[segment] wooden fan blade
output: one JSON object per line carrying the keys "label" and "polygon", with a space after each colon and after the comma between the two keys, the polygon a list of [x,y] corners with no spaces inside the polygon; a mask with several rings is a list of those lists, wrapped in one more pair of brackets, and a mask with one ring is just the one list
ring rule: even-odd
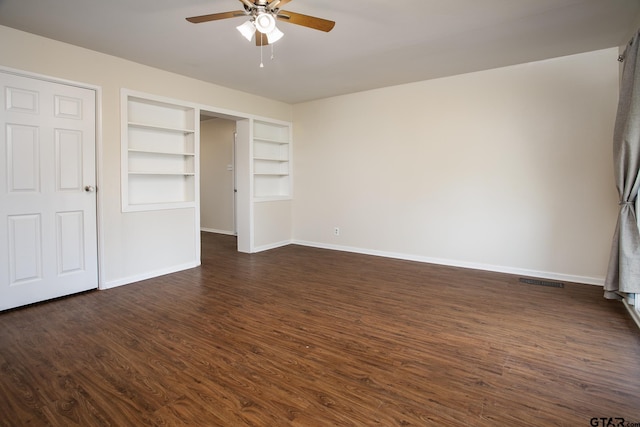
{"label": "wooden fan blade", "polygon": [[278,13],[277,18],[278,20],[295,24],[322,31],[327,32],[331,31],[335,27],[335,22],[333,21],[288,11],[282,11]]}
{"label": "wooden fan blade", "polygon": [[271,0],[270,2],[269,0],[268,8],[271,10],[278,8],[278,9],[292,1],[293,0]]}
{"label": "wooden fan blade", "polygon": [[217,13],[211,14],[198,16],[186,18],[186,20],[192,23],[200,23],[218,20],[237,17],[246,16],[246,11],[232,11],[230,12]]}

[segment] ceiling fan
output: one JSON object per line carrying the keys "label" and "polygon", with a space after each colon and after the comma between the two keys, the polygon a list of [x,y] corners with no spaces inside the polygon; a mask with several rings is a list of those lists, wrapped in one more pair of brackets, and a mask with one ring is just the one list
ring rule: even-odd
{"label": "ceiling fan", "polygon": [[331,31],[335,25],[334,21],[324,19],[293,12],[281,10],[280,7],[288,3],[293,0],[238,0],[244,5],[244,10],[217,13],[186,18],[186,20],[192,23],[200,23],[230,18],[241,17],[248,17],[250,20],[237,27],[241,34],[250,41],[256,35],[255,39],[257,47],[274,43],[284,35],[280,30],[276,28],[276,21],[287,22],[322,31],[327,32]]}

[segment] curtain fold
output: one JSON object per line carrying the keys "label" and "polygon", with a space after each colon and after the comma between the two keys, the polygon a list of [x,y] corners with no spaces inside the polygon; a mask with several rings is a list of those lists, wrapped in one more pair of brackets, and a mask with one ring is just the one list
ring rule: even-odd
{"label": "curtain fold", "polygon": [[628,44],[625,52],[619,101],[614,131],[613,146],[614,174],[619,196],[620,211],[614,235],[610,259],[604,289],[606,298],[620,298],[619,293],[640,293],[640,232],[638,228],[637,215],[635,204],[640,186],[640,59],[640,32],[638,32]]}

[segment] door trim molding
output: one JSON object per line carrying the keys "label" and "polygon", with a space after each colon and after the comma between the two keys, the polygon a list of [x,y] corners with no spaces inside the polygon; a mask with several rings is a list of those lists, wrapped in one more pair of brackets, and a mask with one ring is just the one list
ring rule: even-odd
{"label": "door trim molding", "polygon": [[103,206],[102,195],[100,190],[103,182],[102,169],[103,152],[102,129],[102,90],[101,86],[59,78],[56,77],[13,68],[0,65],[0,72],[43,81],[66,85],[91,90],[95,92],[95,147],[96,187],[98,190],[96,193],[96,229],[97,247],[98,289],[102,290],[106,289],[105,284],[103,262],[104,247]]}

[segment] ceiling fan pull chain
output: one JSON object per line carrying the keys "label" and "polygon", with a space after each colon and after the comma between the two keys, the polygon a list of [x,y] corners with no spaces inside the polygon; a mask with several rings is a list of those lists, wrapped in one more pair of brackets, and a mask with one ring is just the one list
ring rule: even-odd
{"label": "ceiling fan pull chain", "polygon": [[260,46],[260,68],[264,68],[263,59],[263,48],[262,37],[262,33],[258,33],[260,34],[261,41]]}
{"label": "ceiling fan pull chain", "polygon": [[273,60],[274,60],[274,44],[270,44],[271,48],[271,55],[270,59]]}

